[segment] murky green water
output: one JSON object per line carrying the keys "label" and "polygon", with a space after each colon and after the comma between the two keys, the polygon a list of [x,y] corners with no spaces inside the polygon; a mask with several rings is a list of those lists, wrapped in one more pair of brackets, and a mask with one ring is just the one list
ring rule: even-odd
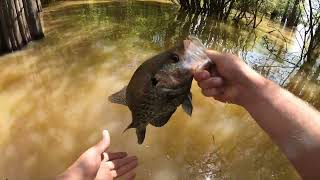
{"label": "murky green water", "polygon": [[[256,124],[245,110],[238,106],[220,103],[202,96],[195,83],[192,89],[194,96],[194,113],[191,119],[179,108],[167,125],[162,128],[156,128],[149,126],[144,145],[137,145],[135,132],[130,130],[122,135],[123,130],[131,121],[130,111],[124,106],[112,104],[107,101],[107,96],[125,86],[134,71],[145,59],[173,45],[179,40],[183,39],[189,34],[196,34],[208,47],[239,54],[245,61],[264,75],[287,88],[319,109],[319,70],[317,61],[302,65],[302,68],[293,68],[297,60],[287,53],[283,53],[284,48],[294,52],[298,46],[292,38],[296,32],[286,30],[282,32],[287,39],[287,46],[280,34],[276,32],[266,33],[272,29],[282,29],[268,22],[255,31],[219,22],[212,19],[178,12],[176,7],[166,4],[140,2],[134,3],[115,3],[83,4],[59,3],[45,9],[43,13],[43,20],[46,38],[31,44],[22,51],[0,57],[0,179],[50,179],[70,165],[82,152],[100,138],[102,129],[110,130],[112,138],[112,150],[125,150],[138,156],[140,164],[137,170],[137,179],[214,179],[300,179],[287,160],[261,129]],[[275,48],[274,56],[266,49]]]}

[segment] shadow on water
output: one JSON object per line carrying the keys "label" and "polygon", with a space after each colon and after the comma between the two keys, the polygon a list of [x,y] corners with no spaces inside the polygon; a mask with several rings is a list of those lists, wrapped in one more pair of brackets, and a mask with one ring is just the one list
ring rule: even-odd
{"label": "shadow on water", "polygon": [[[286,159],[268,137],[256,124],[244,109],[230,104],[222,104],[202,96],[200,90],[194,85],[192,89],[193,95],[194,113],[191,119],[179,109],[164,128],[148,127],[148,132],[144,145],[137,145],[134,131],[120,134],[131,121],[131,116],[126,107],[108,103],[107,97],[127,84],[134,70],[146,59],[174,45],[188,35],[193,34],[200,38],[207,47],[226,52],[232,52],[241,55],[247,63],[269,78],[279,83],[291,73],[281,68],[289,62],[273,59],[265,48],[264,34],[262,30],[252,31],[244,27],[235,27],[231,24],[223,23],[205,16],[179,11],[177,7],[166,4],[143,2],[121,2],[67,5],[70,2],[59,2],[45,9],[43,15],[43,19],[46,38],[30,45],[22,51],[0,57],[0,152],[2,156],[0,163],[0,174],[9,179],[49,179],[67,167],[80,153],[98,140],[102,129],[106,128],[110,130],[112,137],[112,150],[124,149],[139,156],[140,165],[137,171],[138,179],[203,179],[204,177],[222,179],[299,179],[296,173]],[[304,70],[303,66],[294,72],[284,86],[317,107],[319,102],[319,67],[316,71]],[[312,83],[290,83],[301,81],[302,74],[306,74]],[[278,49],[284,46],[283,40],[276,39],[273,43]],[[275,39],[271,33],[268,37]],[[314,67],[319,65],[310,64]]]}

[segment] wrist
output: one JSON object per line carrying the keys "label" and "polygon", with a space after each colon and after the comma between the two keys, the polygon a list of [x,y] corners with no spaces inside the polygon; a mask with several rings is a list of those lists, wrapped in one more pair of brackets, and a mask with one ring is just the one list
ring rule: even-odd
{"label": "wrist", "polygon": [[74,177],[70,174],[65,172],[59,175],[54,179],[58,180],[66,180],[71,179]]}
{"label": "wrist", "polygon": [[244,83],[243,89],[241,94],[242,94],[240,98],[241,98],[239,105],[243,106],[244,108],[248,110],[252,107],[258,106],[260,104],[264,102],[267,97],[275,93],[276,87],[273,82],[265,78],[256,72],[254,71],[255,72],[251,72],[246,75],[247,77],[246,83]]}
{"label": "wrist", "polygon": [[81,172],[76,172],[73,170],[67,169],[69,170],[67,170],[61,174],[56,177],[56,180],[78,180],[82,179],[80,175],[78,174]]}

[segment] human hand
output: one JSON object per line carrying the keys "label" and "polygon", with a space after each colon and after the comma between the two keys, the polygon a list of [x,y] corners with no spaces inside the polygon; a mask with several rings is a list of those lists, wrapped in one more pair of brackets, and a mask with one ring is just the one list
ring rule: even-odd
{"label": "human hand", "polygon": [[253,98],[255,93],[260,85],[264,83],[264,78],[252,69],[247,65],[239,58],[231,54],[223,54],[215,51],[209,50],[207,52],[208,57],[212,60],[213,64],[209,69],[199,71],[194,74],[194,77],[202,91],[203,94],[208,97],[213,97],[213,98],[222,102],[228,102],[240,105],[244,105]]}
{"label": "human hand", "polygon": [[137,158],[134,156],[127,157],[127,152],[117,152],[113,153],[109,152],[105,152],[108,148],[110,144],[110,137],[108,131],[104,130],[103,133],[103,139],[95,145],[90,148],[86,151],[64,172],[55,179],[60,180],[70,180],[68,179],[77,180],[94,180],[92,179],[101,180],[111,180],[118,177],[122,176],[126,179],[134,179],[135,175],[133,170],[137,165]]}

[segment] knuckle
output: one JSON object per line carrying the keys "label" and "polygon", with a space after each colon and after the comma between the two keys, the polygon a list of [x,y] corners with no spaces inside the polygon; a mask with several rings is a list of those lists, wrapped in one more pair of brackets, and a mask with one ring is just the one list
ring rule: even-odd
{"label": "knuckle", "polygon": [[200,87],[203,89],[205,89],[205,85],[204,82],[200,82],[199,84],[199,88]]}
{"label": "knuckle", "polygon": [[199,81],[199,76],[196,72],[194,75],[194,79],[197,81]]}
{"label": "knuckle", "polygon": [[204,82],[203,81],[199,83],[199,86],[202,88],[204,88]]}
{"label": "knuckle", "polygon": [[219,77],[217,77],[213,79],[214,83],[218,85],[221,85],[223,82],[221,78]]}
{"label": "knuckle", "polygon": [[111,161],[107,161],[109,162],[106,162],[107,166],[111,169],[115,169],[116,168],[115,164]]}
{"label": "knuckle", "polygon": [[228,52],[224,54],[225,56],[231,58],[229,57],[234,57],[234,55],[232,53]]}
{"label": "knuckle", "polygon": [[210,95],[208,90],[202,90],[202,94],[207,97],[211,96]]}
{"label": "knuckle", "polygon": [[118,174],[116,170],[111,170],[113,171],[110,171],[111,176],[114,177],[114,178],[118,176]]}
{"label": "knuckle", "polygon": [[216,81],[217,80],[213,77],[209,79],[208,80],[208,84],[214,84]]}

